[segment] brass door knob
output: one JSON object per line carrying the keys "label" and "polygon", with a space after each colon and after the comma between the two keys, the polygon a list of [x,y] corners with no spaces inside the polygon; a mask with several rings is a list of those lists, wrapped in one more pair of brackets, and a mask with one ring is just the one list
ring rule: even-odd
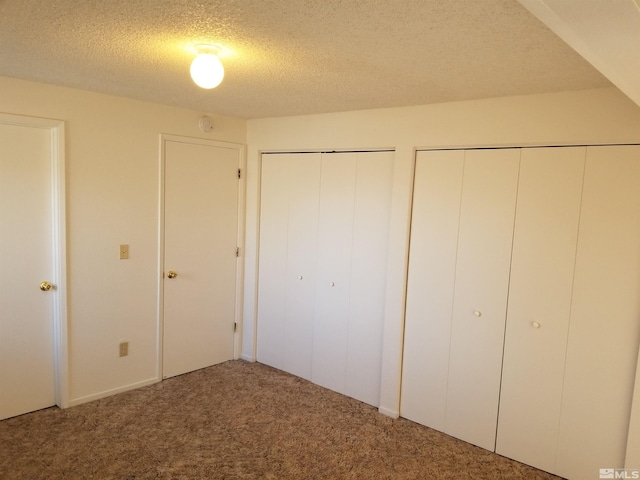
{"label": "brass door knob", "polygon": [[48,291],[52,289],[54,287],[49,282],[43,281],[39,286],[40,290],[44,291]]}
{"label": "brass door knob", "polygon": [[176,278],[177,277],[177,273],[174,271],[168,271],[167,276],[170,279]]}

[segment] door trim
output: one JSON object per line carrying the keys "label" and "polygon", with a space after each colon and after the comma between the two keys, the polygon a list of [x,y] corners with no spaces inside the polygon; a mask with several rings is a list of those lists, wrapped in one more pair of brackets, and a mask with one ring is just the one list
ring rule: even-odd
{"label": "door trim", "polygon": [[238,188],[237,246],[239,247],[239,255],[236,264],[236,285],[234,321],[237,327],[234,336],[233,359],[240,358],[241,348],[244,288],[245,238],[246,170],[246,146],[241,144],[167,134],[160,134],[159,163],[159,211],[158,234],[158,281],[157,288],[158,295],[157,326],[157,352],[156,363],[157,381],[163,381],[162,365],[163,355],[164,297],[164,223],[165,211],[164,207],[165,179],[165,160],[166,142],[170,141],[191,144],[225,148],[238,151],[238,167],[241,172]]}
{"label": "door trim", "polygon": [[69,387],[67,293],[67,253],[66,234],[65,151],[65,123],[61,120],[50,119],[3,113],[0,113],[0,124],[44,129],[49,131],[50,137],[51,169],[52,242],[53,276],[52,282],[55,287],[52,291],[53,299],[53,321],[55,400],[57,406],[66,409],[69,405]]}

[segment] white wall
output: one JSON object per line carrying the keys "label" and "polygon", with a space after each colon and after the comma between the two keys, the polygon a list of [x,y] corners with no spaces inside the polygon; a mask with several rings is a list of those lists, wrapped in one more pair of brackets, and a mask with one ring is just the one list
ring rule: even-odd
{"label": "white wall", "polygon": [[[204,134],[198,130],[198,119],[205,113],[8,78],[0,76],[0,112],[65,120],[66,126],[67,208],[70,393],[71,405],[158,380],[158,288],[159,134],[164,133],[239,143],[246,143],[246,124],[244,120],[212,115],[216,126],[212,134]],[[129,357],[118,358],[118,344],[123,338],[130,342]],[[130,244],[130,260],[118,260],[118,245]]]}
{"label": "white wall", "polygon": [[256,314],[260,152],[300,150],[394,148],[396,152],[388,273],[388,279],[380,411],[395,417],[399,412],[399,402],[406,268],[411,191],[415,149],[422,147],[514,146],[640,142],[640,108],[614,88],[563,93],[514,97],[433,105],[266,119],[249,120],[247,126],[248,153],[245,294],[243,341],[243,359],[255,360],[255,324]]}

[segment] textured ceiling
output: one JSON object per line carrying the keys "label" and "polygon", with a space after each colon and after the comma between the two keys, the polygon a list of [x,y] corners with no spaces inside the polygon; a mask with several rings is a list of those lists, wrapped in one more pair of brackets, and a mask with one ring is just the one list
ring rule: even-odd
{"label": "textured ceiling", "polygon": [[[607,80],[515,0],[93,0],[0,0],[0,75],[50,83],[244,118],[253,118],[425,104],[523,94],[595,88],[611,85]],[[214,43],[224,46],[225,80],[215,90],[201,90],[189,78],[189,66],[198,43]]]}

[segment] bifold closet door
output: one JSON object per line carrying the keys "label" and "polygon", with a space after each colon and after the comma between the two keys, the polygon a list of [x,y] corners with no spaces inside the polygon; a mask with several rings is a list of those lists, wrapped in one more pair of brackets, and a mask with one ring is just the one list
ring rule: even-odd
{"label": "bifold closet door", "polygon": [[386,288],[386,272],[390,199],[393,174],[393,152],[350,152],[339,153],[263,154],[262,159],[262,175],[258,304],[257,357],[259,361],[294,374],[372,405],[379,405],[382,337]]}
{"label": "bifold closet door", "polygon": [[413,207],[403,373],[401,415],[488,449],[494,450],[498,405],[511,251],[520,151],[516,149],[418,152]]}
{"label": "bifold closet door", "polygon": [[466,151],[461,205],[451,332],[450,355],[447,392],[446,431],[451,435],[490,450],[494,450],[497,420],[512,242],[520,155],[520,149],[474,150]]}
{"label": "bifold closet door", "polygon": [[345,369],[348,349],[351,260],[353,241],[355,187],[357,168],[357,157],[354,152],[323,156],[321,183],[321,197],[319,213],[318,264],[318,283],[316,289],[316,302],[313,356],[313,382],[344,394],[346,385]]}
{"label": "bifold closet door", "polygon": [[394,156],[394,152],[367,152],[358,154],[354,206],[354,215],[351,264],[351,291],[350,296],[345,393],[349,396],[374,406],[379,406],[381,370],[382,366],[382,348],[386,299],[388,248]]}
{"label": "bifold closet door", "polygon": [[572,308],[571,312],[558,443],[557,474],[570,478],[594,478],[600,468],[623,468],[640,334],[640,187],[640,146],[603,146],[588,147],[576,260]]}
{"label": "bifold closet door", "polygon": [[315,309],[312,380],[318,384],[373,405],[379,405],[382,333],[384,316],[384,300],[386,289],[386,271],[393,152],[365,152],[359,153],[323,153],[318,228],[318,264]]}
{"label": "bifold closet door", "polygon": [[445,420],[450,340],[461,193],[465,152],[461,150],[444,151],[422,151],[417,153],[414,182],[413,209],[411,224],[410,251],[408,274],[401,403],[400,411],[403,417],[445,432]]}
{"label": "bifold closet door", "polygon": [[317,233],[321,154],[310,153],[306,154],[266,154],[262,156],[259,292],[258,308],[257,357],[259,361],[307,379],[311,378],[316,267]]}
{"label": "bifold closet door", "polygon": [[496,451],[500,454],[550,472],[555,471],[555,465],[571,300],[586,148],[566,148],[522,149],[511,271]]}

